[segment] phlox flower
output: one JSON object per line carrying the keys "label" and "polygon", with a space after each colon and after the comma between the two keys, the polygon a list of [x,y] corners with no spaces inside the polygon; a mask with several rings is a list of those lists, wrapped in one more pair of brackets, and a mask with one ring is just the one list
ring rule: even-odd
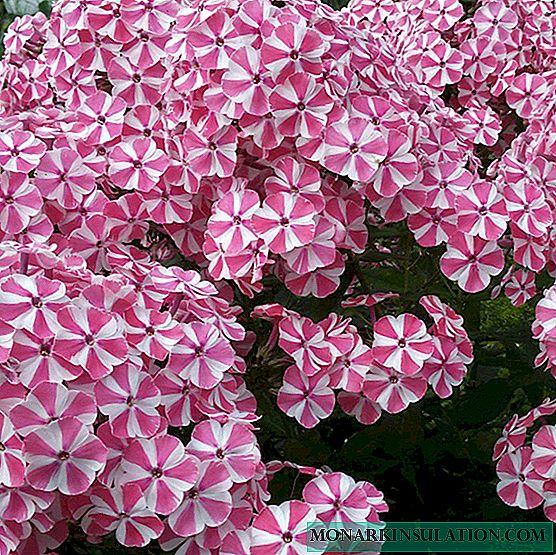
{"label": "phlox flower", "polygon": [[23,449],[25,458],[27,463],[26,478],[29,484],[38,490],[47,491],[57,490],[66,495],[77,495],[85,492],[92,484],[96,476],[104,467],[107,455],[107,449],[99,439],[81,422],[75,417],[67,416],[40,428],[30,433],[25,437]]}

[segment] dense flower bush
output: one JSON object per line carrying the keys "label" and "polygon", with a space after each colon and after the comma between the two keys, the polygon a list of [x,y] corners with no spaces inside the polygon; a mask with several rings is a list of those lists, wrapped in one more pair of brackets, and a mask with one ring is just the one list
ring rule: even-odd
{"label": "dense flower bush", "polygon": [[[59,0],[49,18],[42,14],[18,18],[6,32],[0,98],[0,362],[2,366],[0,389],[0,553],[46,553],[63,543],[71,521],[93,542],[112,532],[123,546],[143,546],[156,539],[164,550],[187,554],[303,554],[308,520],[379,521],[388,507],[377,487],[336,470],[263,459],[257,437],[260,414],[248,382],[255,367],[267,378],[260,389],[303,428],[313,428],[339,408],[365,425],[374,424],[384,412],[396,414],[423,398],[428,388],[444,400],[461,384],[474,354],[462,317],[431,290],[413,300],[372,286],[363,268],[395,267],[397,240],[379,240],[391,223],[404,222],[422,249],[442,248],[439,271],[468,294],[485,290],[499,274],[493,296],[503,291],[517,306],[535,295],[535,273],[556,271],[552,226],[556,207],[555,8],[549,0],[487,0],[465,11],[459,0],[355,0],[339,12],[316,1]],[[544,426],[524,448],[526,428],[556,407],[548,401],[522,418],[514,417],[496,448],[502,500],[527,509],[544,502],[548,518],[555,518],[556,433]],[[555,367],[551,289],[539,305],[534,332],[543,350],[537,362]],[[272,504],[267,483],[283,468],[308,476],[301,499]],[[319,317],[302,310],[304,296],[323,302]],[[329,310],[331,298],[342,310]]]}

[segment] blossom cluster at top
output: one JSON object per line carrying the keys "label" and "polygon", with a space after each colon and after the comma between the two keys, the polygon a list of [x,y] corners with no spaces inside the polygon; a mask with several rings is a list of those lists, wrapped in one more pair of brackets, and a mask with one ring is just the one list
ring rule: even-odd
{"label": "blossom cluster at top", "polygon": [[[405,220],[421,246],[446,245],[441,271],[468,292],[480,291],[503,269],[505,252],[524,268],[505,276],[508,294],[519,303],[534,293],[534,273],[555,263],[551,260],[555,173],[552,157],[555,91],[553,14],[548,0],[484,1],[466,18],[458,0],[354,1],[340,13],[312,0],[281,3],[260,0],[189,3],[172,0],[116,1],[58,2],[49,21],[41,15],[19,19],[8,29],[3,67],[1,163],[6,172],[1,181],[0,229],[8,238],[23,233],[37,241],[53,240],[79,254],[97,271],[110,267],[105,256],[111,242],[122,243],[143,237],[147,219],[155,223],[184,256],[206,266],[214,280],[231,279],[249,296],[262,289],[262,276],[273,272],[296,294],[323,297],[338,289],[347,251],[362,253],[368,237],[365,201],[373,206],[376,222]],[[169,240],[157,246],[161,257],[171,248]],[[34,171],[33,181],[11,176]]]}
{"label": "blossom cluster at top", "polygon": [[[375,319],[369,346],[352,322],[332,312],[318,323],[278,304],[263,304],[246,315],[234,301],[232,282],[246,298],[265,291],[264,278],[279,280],[293,295],[323,298],[339,291],[348,261],[364,253],[374,228],[404,220],[421,247],[446,246],[440,270],[467,292],[481,291],[504,269],[506,255],[522,268],[510,268],[501,285],[517,305],[534,294],[534,273],[555,266],[551,258],[555,171],[552,163],[555,78],[551,65],[556,46],[550,1],[483,1],[468,15],[457,0],[354,1],[338,12],[316,1],[224,0],[59,0],[49,20],[41,14],[19,18],[7,30],[0,70],[0,240],[0,553],[42,554],[57,547],[66,537],[68,520],[79,524],[92,542],[113,531],[121,544],[140,547],[157,537],[163,549],[189,555],[296,554],[305,552],[305,524],[312,520],[378,520],[387,507],[380,492],[370,483],[284,461],[264,464],[256,437],[257,404],[243,377],[254,338],[248,318],[269,320],[273,329],[265,347],[285,361],[277,401],[279,408],[308,428],[330,415],[336,403],[364,423],[374,423],[382,411],[396,413],[423,397],[428,385],[443,399],[462,381],[473,351],[461,317],[434,295],[424,295],[420,302],[432,325],[407,312]],[[300,500],[269,506],[268,479],[283,466],[311,475]],[[343,305],[369,308],[387,297],[366,291],[359,297],[342,298]]]}

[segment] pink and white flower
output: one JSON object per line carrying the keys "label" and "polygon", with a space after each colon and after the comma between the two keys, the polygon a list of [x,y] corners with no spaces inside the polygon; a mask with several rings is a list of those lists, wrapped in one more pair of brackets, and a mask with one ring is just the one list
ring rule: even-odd
{"label": "pink and white flower", "polygon": [[94,379],[98,379],[112,372],[114,367],[125,362],[128,356],[128,345],[123,337],[124,327],[121,321],[113,315],[93,307],[71,305],[63,308],[56,314],[59,327],[53,347],[67,360],[74,365],[81,366]]}
{"label": "pink and white flower", "polygon": [[232,509],[232,498],[230,492],[232,482],[226,468],[221,462],[213,461],[204,461],[199,464],[199,476],[192,488],[185,493],[185,498],[175,511],[170,514],[167,523],[171,530],[179,536],[186,537],[201,533],[207,527],[214,527],[222,525],[228,517]]}
{"label": "pink and white flower", "polygon": [[140,487],[130,483],[119,488],[96,487],[90,496],[93,507],[84,515],[83,527],[86,532],[94,536],[101,536],[114,531],[118,542],[126,547],[144,547],[153,539],[158,538],[165,528],[162,522],[147,505],[145,497]]}
{"label": "pink and white flower", "polygon": [[[347,121],[335,123],[327,127],[325,134],[325,146],[323,164],[329,170],[348,177],[353,180],[365,182],[370,180],[377,171],[380,165],[386,158],[388,151],[388,145],[381,134],[371,122],[359,117],[351,117]],[[379,190],[381,181],[376,183]]]}
{"label": "pink and white flower", "polygon": [[282,319],[279,324],[279,346],[295,360],[297,366],[301,370],[308,376],[316,374],[324,367],[329,365],[332,361],[332,354],[326,341],[324,331],[319,325],[314,323],[308,318],[294,316]]}
{"label": "pink and white flower", "polygon": [[414,375],[422,369],[424,363],[432,354],[434,348],[432,338],[427,332],[425,324],[412,314],[403,314],[397,317],[391,316],[384,316],[375,323],[373,333],[373,344],[372,349],[375,360],[382,366],[393,369],[407,375]]}
{"label": "pink and white flower", "polygon": [[94,390],[97,403],[101,412],[108,416],[111,430],[116,437],[124,438],[145,437],[149,438],[155,435],[159,429],[161,418],[157,410],[160,400],[160,393],[150,376],[139,369],[131,362],[117,367],[110,374],[96,383]]}
{"label": "pink and white flower", "polygon": [[184,336],[177,345],[173,348],[168,365],[169,369],[201,389],[211,389],[221,381],[225,372],[231,368],[234,361],[234,353],[229,343],[222,335],[216,325],[198,322],[192,322],[183,326]]}
{"label": "pink and white flower", "polygon": [[40,491],[52,491],[57,490],[66,495],[77,495],[83,493],[90,487],[98,473],[103,469],[107,456],[107,449],[99,439],[89,431],[88,427],[74,417],[64,417],[34,431],[27,435],[24,441],[24,454],[27,464],[26,477],[29,484]]}
{"label": "pink and white flower", "polygon": [[292,365],[284,372],[283,384],[278,393],[277,401],[279,408],[289,416],[295,418],[304,428],[313,428],[323,419],[328,417],[332,413],[335,403],[335,397],[333,391],[329,386],[330,378],[324,371],[309,377],[296,366]]}
{"label": "pink and white flower", "polygon": [[442,257],[440,263],[443,274],[450,279],[457,282],[460,287],[466,292],[473,293],[483,290],[489,285],[492,276],[496,276],[502,272],[504,265],[504,256],[500,248],[495,241],[487,241],[476,236],[472,236],[461,233],[457,233],[448,240],[446,253]]}
{"label": "pink and white flower", "polygon": [[497,474],[500,480],[497,486],[497,493],[504,503],[511,506],[517,506],[523,509],[531,509],[543,504],[543,499],[542,492],[545,479],[537,473],[531,461],[532,451],[531,447],[527,446],[522,446],[518,450],[507,453],[500,459],[496,467]]}
{"label": "pink and white flower", "polygon": [[286,193],[275,193],[266,197],[261,208],[256,211],[252,218],[253,229],[265,242],[271,251],[278,254],[290,252],[295,248],[309,244],[313,239],[315,234],[314,207],[311,202],[301,197]]}
{"label": "pink and white flower", "polygon": [[246,482],[254,477],[260,460],[260,453],[253,433],[247,426],[232,422],[221,424],[216,421],[205,421],[196,425],[191,435],[191,439],[187,445],[187,452],[196,456],[200,461],[211,460],[222,462],[234,483],[242,483]]}
{"label": "pink and white flower", "polygon": [[363,392],[370,400],[379,404],[381,408],[390,413],[396,414],[407,408],[410,404],[419,401],[425,394],[427,387],[427,381],[423,376],[419,375],[409,376],[398,372],[391,368],[385,368],[375,365],[369,371],[363,384]]}
{"label": "pink and white flower", "polygon": [[188,456],[181,441],[173,436],[164,435],[150,439],[138,439],[132,442],[124,453],[121,469],[122,473],[120,481],[125,484],[134,484],[140,487],[146,503],[146,507],[158,514],[167,515],[173,512],[183,500],[184,493],[192,488],[197,481],[198,473],[198,463],[195,458]]}
{"label": "pink and white flower", "polygon": [[0,230],[9,234],[17,234],[23,231],[29,224],[32,218],[40,213],[43,203],[40,192],[25,174],[4,172],[0,177]]}
{"label": "pink and white flower", "polygon": [[307,552],[308,539],[307,523],[317,521],[316,514],[310,505],[301,501],[294,500],[285,502],[278,506],[270,505],[264,508],[255,518],[251,527],[251,555],[301,555]]}

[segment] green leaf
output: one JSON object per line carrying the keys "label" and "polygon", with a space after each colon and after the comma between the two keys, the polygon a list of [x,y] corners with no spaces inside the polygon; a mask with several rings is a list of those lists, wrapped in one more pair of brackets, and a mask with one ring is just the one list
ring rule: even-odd
{"label": "green leaf", "polygon": [[[40,0],[4,0],[4,5],[8,13],[16,15],[20,15],[33,14],[39,11]],[[50,3],[46,2],[48,4]]]}

